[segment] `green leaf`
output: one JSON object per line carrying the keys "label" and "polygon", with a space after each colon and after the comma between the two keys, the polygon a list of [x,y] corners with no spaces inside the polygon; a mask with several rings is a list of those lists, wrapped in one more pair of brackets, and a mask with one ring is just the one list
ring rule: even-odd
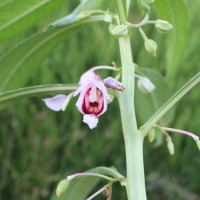
{"label": "green leaf", "polygon": [[55,47],[66,39],[68,35],[69,31],[73,30],[77,28],[86,23],[102,20],[102,18],[92,18],[79,22],[75,22],[67,25],[67,26],[55,29],[49,30],[32,37],[21,44],[14,49],[6,56],[0,60],[0,91],[12,90],[19,87],[23,87],[24,83],[31,77],[35,75],[35,73],[40,66],[40,64],[43,60]]}
{"label": "green leaf", "polygon": [[103,0],[83,0],[85,1],[81,1],[81,3],[68,15],[60,19],[49,25],[49,28],[53,28],[67,25],[68,24],[73,22],[78,21],[76,18],[79,14],[85,11],[93,10],[98,8],[98,7],[102,1]]}
{"label": "green leaf", "polygon": [[[66,192],[61,195],[60,200],[85,200],[90,193],[93,189],[100,181],[101,179],[97,177],[93,177],[89,176],[87,177],[83,177],[77,178],[71,182]],[[100,174],[105,175],[111,176],[117,178],[123,178],[123,176],[118,173],[115,168],[101,167],[97,167],[86,172],[91,172]],[[54,194],[53,197],[52,196],[51,200],[56,200],[58,199]]]}
{"label": "green leaf", "polygon": [[63,92],[69,91],[73,91],[77,89],[79,85],[77,84],[53,84],[51,85],[42,85],[30,87],[22,88],[16,90],[10,91],[4,93],[0,93],[0,103],[8,103],[8,101],[18,99],[16,98],[28,97],[32,97],[40,95],[48,95]]}
{"label": "green leaf", "polygon": [[[168,85],[164,79],[157,71],[149,69],[144,69],[139,68],[144,76],[148,77],[151,81],[156,87],[154,91],[150,93],[146,94],[142,93],[136,86],[136,93],[135,97],[136,105],[136,114],[141,125],[142,124],[143,124],[158,110],[172,95],[173,94]],[[160,123],[164,125],[168,124],[173,118],[175,112],[171,111],[164,117]]]}
{"label": "green leaf", "polygon": [[55,12],[55,10],[63,4],[67,0],[28,0],[30,1],[24,0],[15,0],[13,1],[8,1],[4,4],[0,4],[0,41],[6,40],[7,39],[13,36],[26,30],[32,26],[36,24],[42,19],[47,16],[51,13]]}
{"label": "green leaf", "polygon": [[197,74],[191,79],[179,90],[168,100],[164,103],[162,107],[161,106],[159,110],[143,125],[143,133],[146,134],[147,134],[150,129],[171,109],[182,97],[186,94],[195,86],[200,82],[200,72]]}
{"label": "green leaf", "polygon": [[176,1],[168,0],[159,0],[155,1],[155,9],[160,19],[169,21],[173,26],[173,29],[169,31],[168,35],[167,46],[167,53],[166,57],[167,69],[167,76],[169,77],[174,75],[179,70],[181,66],[178,66],[179,63],[182,57],[186,47],[188,36],[189,20],[187,7],[186,6],[184,0],[174,0]]}

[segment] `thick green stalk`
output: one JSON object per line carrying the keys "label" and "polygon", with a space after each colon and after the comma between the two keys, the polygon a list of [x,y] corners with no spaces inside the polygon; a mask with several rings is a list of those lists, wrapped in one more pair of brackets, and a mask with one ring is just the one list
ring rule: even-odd
{"label": "thick green stalk", "polygon": [[[123,130],[124,138],[125,142],[127,173],[127,192],[128,200],[146,200],[145,180],[144,176],[143,149],[143,135],[138,131],[136,118],[135,114],[134,97],[134,87],[135,79],[134,81],[135,68],[132,57],[131,45],[130,41],[130,37],[128,35],[119,38],[120,53],[121,57],[122,67],[122,82],[125,87],[125,91],[119,94],[119,102],[121,114]],[[123,8],[122,0],[116,0],[116,3],[119,16],[120,22],[126,21],[125,11]]]}
{"label": "thick green stalk", "polygon": [[143,135],[138,131],[137,126],[135,115],[134,100],[134,65],[132,61],[131,51],[130,44],[130,40],[129,36],[125,36],[127,37],[120,38],[119,41],[121,57],[122,65],[122,82],[126,89],[123,93],[119,94],[119,101],[122,121],[123,131],[125,143],[126,153],[127,177],[127,195],[129,200],[146,200],[145,180],[144,176],[143,153]]}

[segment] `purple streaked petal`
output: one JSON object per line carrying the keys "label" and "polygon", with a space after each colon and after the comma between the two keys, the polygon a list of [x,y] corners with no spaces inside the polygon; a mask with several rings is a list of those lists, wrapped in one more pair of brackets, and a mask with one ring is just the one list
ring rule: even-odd
{"label": "purple streaked petal", "polygon": [[94,115],[89,114],[85,114],[83,120],[84,123],[88,124],[89,128],[92,129],[96,127],[98,122],[98,118]]}
{"label": "purple streaked petal", "polygon": [[63,104],[66,100],[68,98],[67,96],[63,94],[58,94],[60,95],[57,95],[51,98],[48,98],[42,99],[46,105],[46,106],[52,110],[56,111],[60,111],[62,108]]}

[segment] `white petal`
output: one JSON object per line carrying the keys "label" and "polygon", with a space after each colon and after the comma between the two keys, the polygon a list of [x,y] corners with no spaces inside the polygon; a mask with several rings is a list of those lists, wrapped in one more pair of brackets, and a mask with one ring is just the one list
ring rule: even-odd
{"label": "white petal", "polygon": [[85,114],[83,120],[84,123],[88,124],[89,128],[92,129],[96,127],[98,122],[98,118],[94,115],[89,114]]}
{"label": "white petal", "polygon": [[97,91],[95,86],[92,86],[91,90],[90,91],[89,100],[90,102],[94,102],[98,100],[97,95]]}
{"label": "white petal", "polygon": [[95,73],[93,71],[89,70],[87,71],[83,74],[82,75],[80,78],[79,84],[82,84],[88,81],[89,80],[94,78],[95,77]]}
{"label": "white petal", "polygon": [[48,98],[42,99],[46,105],[46,106],[52,110],[56,111],[60,111],[62,108],[63,104],[67,99],[68,97],[67,96],[63,94],[58,94],[60,95],[57,95],[51,98]]}

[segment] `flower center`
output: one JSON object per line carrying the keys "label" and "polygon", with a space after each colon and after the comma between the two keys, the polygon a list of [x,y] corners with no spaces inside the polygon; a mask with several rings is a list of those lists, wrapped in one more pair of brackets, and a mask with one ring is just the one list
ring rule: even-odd
{"label": "flower center", "polygon": [[85,114],[92,114],[97,115],[102,112],[102,111],[104,107],[103,102],[104,104],[102,92],[97,88],[95,87],[97,86],[93,86],[91,87],[93,88],[89,89],[84,98],[84,101],[82,107]]}

